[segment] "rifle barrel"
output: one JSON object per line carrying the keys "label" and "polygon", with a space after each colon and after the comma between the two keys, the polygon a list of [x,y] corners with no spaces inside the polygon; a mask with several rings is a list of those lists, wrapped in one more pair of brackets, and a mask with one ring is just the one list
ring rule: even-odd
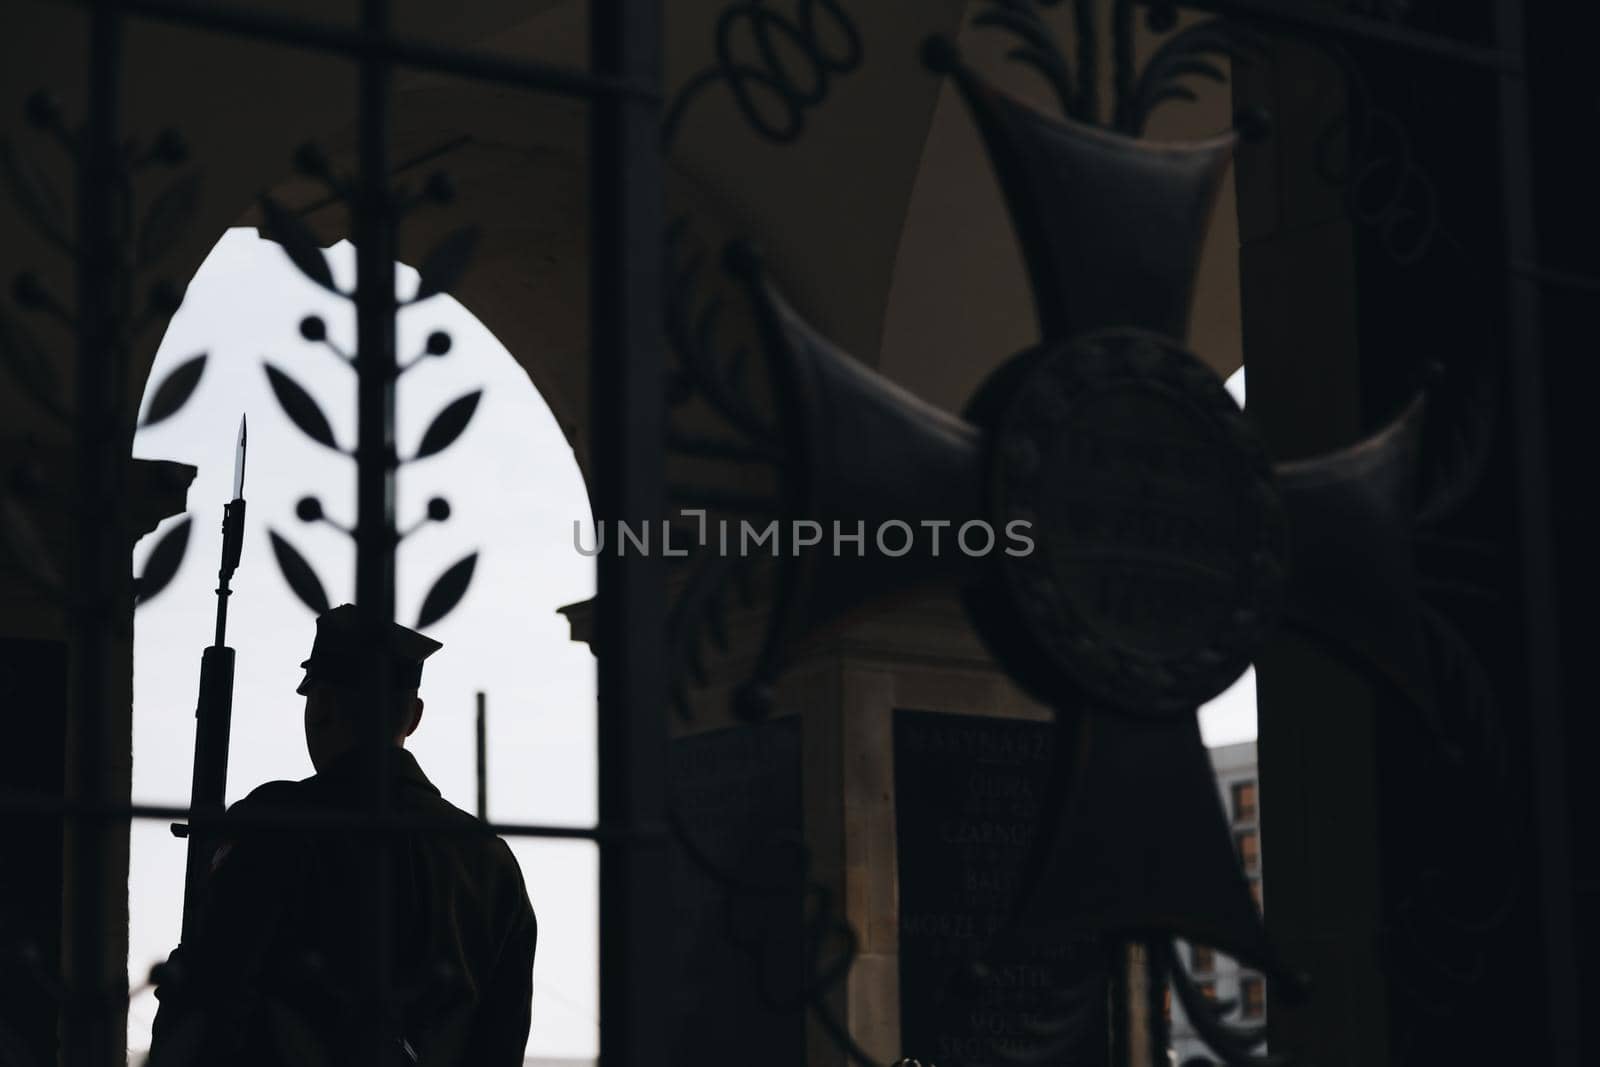
{"label": "rifle barrel", "polygon": [[[220,811],[224,806],[231,725],[231,710],[235,655],[233,649],[223,646],[205,648],[202,659],[201,682],[197,713],[195,749],[190,806],[191,811]],[[183,919],[183,941],[190,942],[203,916],[205,887],[217,842],[214,835],[199,832],[191,827],[188,840]]]}
{"label": "rifle barrel", "polygon": [[[241,555],[246,501],[239,497],[225,505],[222,527],[223,535],[217,599],[214,644],[203,651],[198,701],[190,810],[196,812],[222,811],[224,805],[230,739],[235,652],[226,645],[227,607],[231,594],[230,581]],[[206,884],[217,842],[214,835],[197,832],[189,828],[182,931],[183,941],[191,942],[203,919]]]}

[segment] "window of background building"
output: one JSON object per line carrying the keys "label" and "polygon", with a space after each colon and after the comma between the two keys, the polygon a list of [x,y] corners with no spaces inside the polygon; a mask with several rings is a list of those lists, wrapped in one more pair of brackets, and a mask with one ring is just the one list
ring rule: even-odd
{"label": "window of background building", "polygon": [[1192,969],[1196,974],[1209,973],[1215,970],[1215,955],[1213,950],[1207,946],[1196,945],[1192,947]]}
{"label": "window of background building", "polygon": [[1236,783],[1232,787],[1232,798],[1233,818],[1236,823],[1254,822],[1257,818],[1257,784],[1254,780]]}
{"label": "window of background building", "polygon": [[1247,975],[1240,978],[1240,991],[1241,1017],[1247,1019],[1261,1019],[1265,1013],[1265,989],[1263,979],[1258,976]]}
{"label": "window of background building", "polygon": [[1236,835],[1235,841],[1242,868],[1248,874],[1253,875],[1259,872],[1260,863],[1259,840],[1257,831],[1251,830]]}

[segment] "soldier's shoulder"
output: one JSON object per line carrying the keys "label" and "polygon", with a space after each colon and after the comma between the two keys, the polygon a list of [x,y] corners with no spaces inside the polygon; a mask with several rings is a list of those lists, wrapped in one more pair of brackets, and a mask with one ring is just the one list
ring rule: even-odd
{"label": "soldier's shoulder", "polygon": [[261,784],[229,808],[233,812],[258,810],[268,808],[292,807],[307,800],[309,780],[296,781],[275,780]]}
{"label": "soldier's shoulder", "polygon": [[489,834],[489,850],[495,858],[501,884],[515,897],[520,899],[520,908],[529,910],[526,882],[520,862],[507,841],[497,835]]}
{"label": "soldier's shoulder", "polygon": [[440,797],[434,797],[431,809],[434,813],[459,823],[468,833],[469,839],[481,842],[479,846],[492,856],[503,872],[515,873],[520,881],[521,870],[515,855],[508,843],[492,831],[482,819]]}
{"label": "soldier's shoulder", "polygon": [[[264,813],[280,812],[303,807],[305,802],[302,782],[284,781],[270,781],[260,785],[227,809],[230,815],[260,816]],[[270,823],[265,827],[247,823],[243,826],[230,829],[212,857],[211,870],[215,873],[232,854],[236,845],[248,844],[250,854],[261,856],[263,848],[270,850],[270,854],[281,856],[282,847],[298,840],[296,836],[271,827]]]}
{"label": "soldier's shoulder", "polygon": [[521,872],[520,865],[509,843],[498,835],[490,834],[489,839],[491,843],[489,847],[505,870],[515,872],[520,880]]}

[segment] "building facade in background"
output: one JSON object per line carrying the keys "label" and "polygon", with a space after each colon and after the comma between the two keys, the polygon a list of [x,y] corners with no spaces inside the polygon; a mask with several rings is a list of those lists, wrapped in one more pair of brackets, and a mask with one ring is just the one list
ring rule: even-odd
{"label": "building facade in background", "polygon": [[[1238,858],[1258,907],[1264,907],[1260,826],[1260,799],[1256,742],[1252,741],[1212,748],[1210,756]],[[1184,944],[1181,951],[1183,961],[1195,978],[1197,986],[1211,998],[1230,1001],[1236,1005],[1228,1020],[1249,1026],[1266,1024],[1266,987],[1263,977],[1204,946]],[[1210,1063],[1210,1055],[1178,1003],[1170,1002],[1172,1047],[1177,1065],[1198,1057]]]}

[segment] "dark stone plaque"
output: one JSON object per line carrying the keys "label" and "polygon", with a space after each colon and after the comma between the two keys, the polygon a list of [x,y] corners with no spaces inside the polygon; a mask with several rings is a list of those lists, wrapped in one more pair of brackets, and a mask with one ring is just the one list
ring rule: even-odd
{"label": "dark stone plaque", "polygon": [[804,887],[799,722],[791,717],[679,739],[671,744],[672,806],[689,841],[676,849],[674,872],[676,927],[670,934],[678,967],[674,988],[663,992],[672,1000],[673,1039],[669,1062],[677,1067],[754,1062],[799,1067],[804,1061],[804,1016],[798,997],[805,976],[802,941]]}
{"label": "dark stone plaque", "polygon": [[1046,800],[1053,750],[1054,724],[899,710],[894,721],[895,792],[898,851],[902,1047],[906,1055],[944,1067],[965,1067],[1012,1062],[1058,1067],[1105,1062],[1105,974],[1094,946],[1004,933]]}

